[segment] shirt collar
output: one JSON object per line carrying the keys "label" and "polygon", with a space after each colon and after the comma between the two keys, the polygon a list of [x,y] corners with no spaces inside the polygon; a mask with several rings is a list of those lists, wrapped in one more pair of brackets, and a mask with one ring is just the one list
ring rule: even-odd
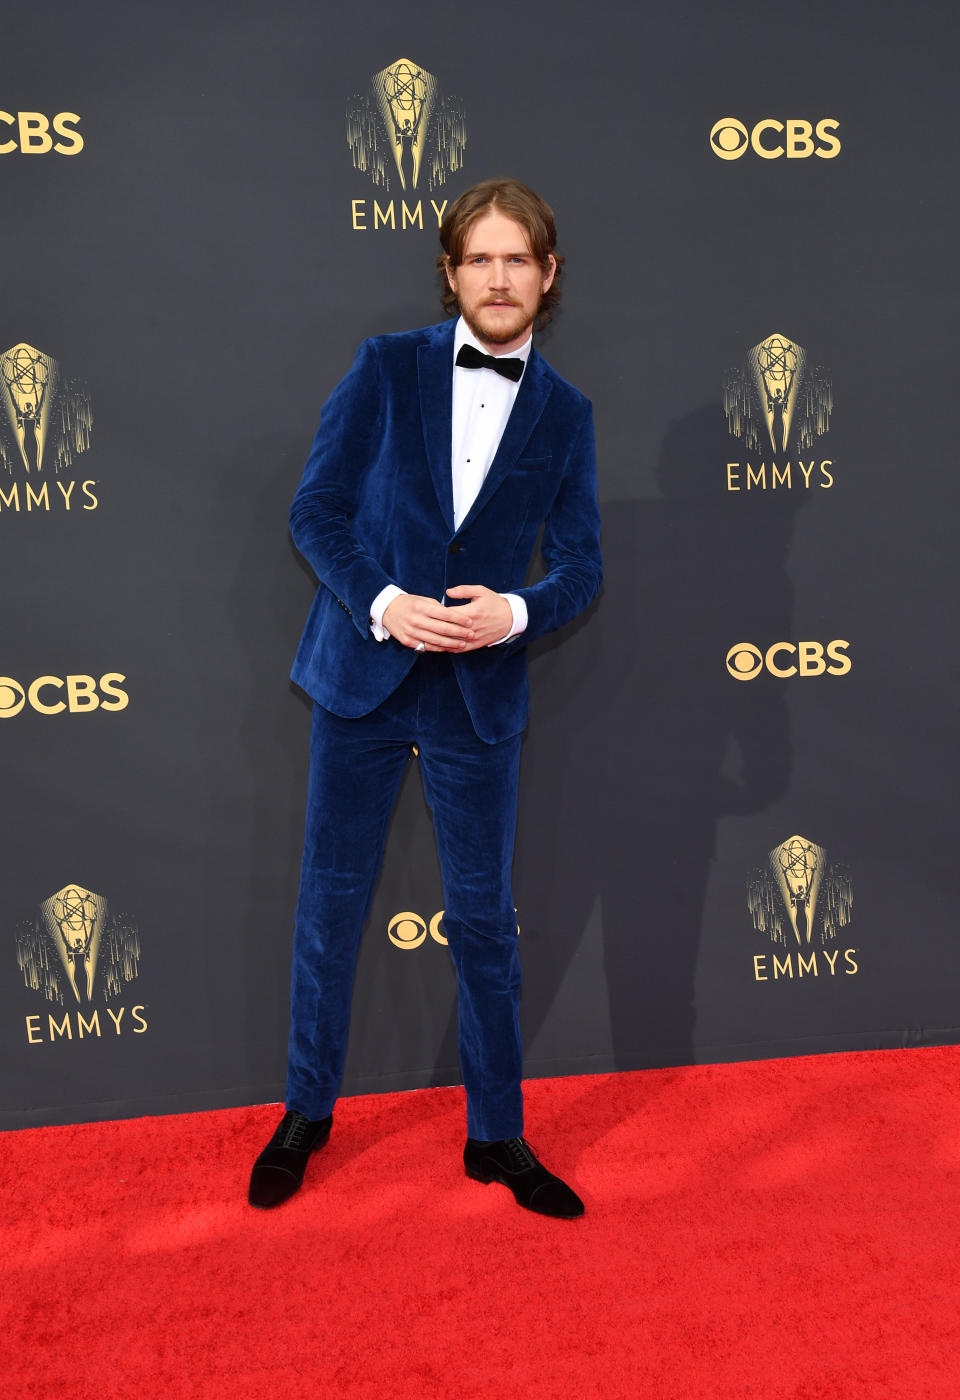
{"label": "shirt collar", "polygon": [[[455,360],[460,348],[464,344],[469,344],[484,354],[492,353],[477,340],[466,324],[461,315],[456,322],[453,351]],[[529,357],[532,347],[532,333],[523,345],[516,350],[509,352],[506,358],[521,359],[525,364]]]}

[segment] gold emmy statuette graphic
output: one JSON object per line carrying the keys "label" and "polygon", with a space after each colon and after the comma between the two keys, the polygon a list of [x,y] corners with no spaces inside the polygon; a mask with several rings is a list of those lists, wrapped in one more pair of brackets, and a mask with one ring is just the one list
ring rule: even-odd
{"label": "gold emmy statuette graphic", "polygon": [[803,376],[806,354],[802,348],[781,335],[773,335],[750,350],[749,359],[774,455],[785,454],[795,407]]}
{"label": "gold emmy statuette graphic", "polygon": [[723,384],[723,403],[729,431],[756,451],[763,451],[768,444],[775,458],[784,461],[792,441],[796,449],[805,450],[828,431],[833,404],[832,385],[823,368],[807,369],[807,350],[781,333],[773,333],[748,351],[745,367],[728,371]]}
{"label": "gold emmy statuette graphic", "polygon": [[92,413],[89,396],[82,385],[64,379],[56,359],[33,346],[21,341],[0,354],[0,467],[12,474],[15,466],[22,467],[28,476],[37,476],[51,463],[57,473],[70,466],[74,457],[89,448],[92,428]]}
{"label": "gold emmy statuette graphic", "polygon": [[82,1002],[81,986],[84,990],[86,1002],[92,999],[96,968],[107,905],[103,898],[77,885],[68,885],[46,900],[41,907],[43,921],[55,945],[68,981],[78,1002]]}
{"label": "gold emmy statuette graphic", "polygon": [[797,943],[801,945],[810,943],[826,854],[823,848],[794,835],[770,853],[769,862],[786,908]]}
{"label": "gold emmy statuette graphic", "polygon": [[104,897],[75,882],[66,885],[40,903],[37,916],[20,923],[17,933],[18,961],[27,988],[62,1006],[75,1002],[85,1007],[97,992],[107,1000],[119,996],[125,986],[139,975],[140,943],[138,928],[126,915],[114,913]]}
{"label": "gold emmy statuette graphic", "polygon": [[369,175],[374,183],[390,190],[390,170],[393,166],[404,195],[421,187],[424,173],[429,190],[438,187],[461,166],[466,140],[463,109],[458,99],[442,95],[437,77],[409,58],[398,58],[371,77],[369,94],[356,94],[347,109],[347,139],[355,168]]}
{"label": "gold emmy statuette graphic", "polygon": [[846,871],[828,860],[825,848],[798,834],[789,837],[769,852],[765,869],[759,870],[748,883],[748,905],[755,928],[776,943],[804,948],[813,943],[816,930],[822,945],[836,938],[838,930],[851,922],[853,898],[851,881]]}
{"label": "gold emmy statuette graphic", "polygon": [[403,191],[417,188],[424,149],[425,139],[437,92],[437,79],[407,59],[400,59],[374,76],[372,84],[387,131],[393,133],[393,155]]}
{"label": "gold emmy statuette graphic", "polygon": [[57,361],[26,343],[20,343],[3,353],[0,359],[0,374],[4,409],[24,466],[29,474],[42,470],[45,447],[48,439],[52,404],[55,397],[58,375]]}

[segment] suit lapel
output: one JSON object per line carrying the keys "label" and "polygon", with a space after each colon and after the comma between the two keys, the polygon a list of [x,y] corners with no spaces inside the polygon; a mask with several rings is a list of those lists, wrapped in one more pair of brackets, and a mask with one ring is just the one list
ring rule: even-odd
{"label": "suit lapel", "polygon": [[434,338],[418,347],[418,377],[422,424],[427,461],[434,487],[446,524],[452,534],[454,518],[451,465],[453,344],[454,322],[441,328]]}
{"label": "suit lapel", "polygon": [[[551,387],[544,369],[544,363],[534,348],[530,354],[515,401],[493,461],[479,492],[460,528],[464,528],[487,503],[503,479],[515,465],[542,414],[551,392]],[[447,475],[450,476],[450,428],[449,423],[447,428],[448,468]]]}

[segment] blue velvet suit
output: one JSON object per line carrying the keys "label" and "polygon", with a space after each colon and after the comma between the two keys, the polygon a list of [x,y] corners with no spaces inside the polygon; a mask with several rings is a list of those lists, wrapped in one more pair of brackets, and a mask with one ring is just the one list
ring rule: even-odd
{"label": "blue velvet suit", "polygon": [[[479,494],[458,531],[453,524],[451,432],[454,322],[367,341],[327,403],[290,515],[293,539],[318,576],[319,587],[294,663],[292,678],[315,699],[306,838],[295,936],[287,1104],[315,1120],[331,1112],[342,1074],[356,955],[397,790],[413,744],[417,744],[426,798],[432,812],[444,885],[444,925],[458,977],[461,1058],[471,1137],[499,1140],[522,1132],[516,923],[510,886],[520,740],[529,713],[525,645],[576,616],[597,593],[601,576],[592,417],[589,402],[532,350],[501,442]],[[522,596],[529,612],[526,631],[509,642],[457,656],[419,654],[392,639],[378,644],[370,630],[369,605],[389,583],[440,600],[457,584],[477,584]],[[546,576],[531,587],[523,586],[541,527]]]}

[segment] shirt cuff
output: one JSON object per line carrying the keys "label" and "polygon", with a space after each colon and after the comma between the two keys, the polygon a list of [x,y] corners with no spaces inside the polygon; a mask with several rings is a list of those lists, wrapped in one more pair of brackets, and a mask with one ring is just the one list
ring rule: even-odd
{"label": "shirt cuff", "polygon": [[510,631],[497,642],[489,645],[502,645],[524,631],[528,624],[528,610],[524,599],[518,595],[509,593],[499,595],[507,601],[510,607],[513,619]]}
{"label": "shirt cuff", "polygon": [[383,625],[383,615],[388,606],[396,597],[404,595],[406,591],[393,584],[389,584],[377,595],[370,607],[370,627],[374,637],[378,642],[382,642],[390,638],[390,633]]}

